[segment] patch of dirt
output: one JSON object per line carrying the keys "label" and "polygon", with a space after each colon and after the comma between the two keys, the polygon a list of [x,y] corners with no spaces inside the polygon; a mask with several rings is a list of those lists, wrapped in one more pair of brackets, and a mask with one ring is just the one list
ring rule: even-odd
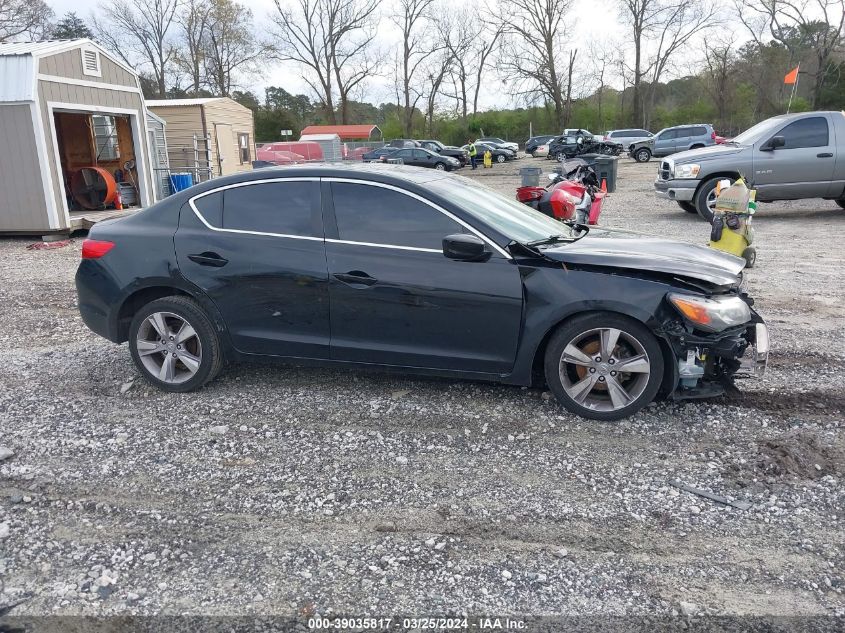
{"label": "patch of dirt", "polygon": [[753,467],[769,475],[780,476],[791,476],[807,479],[814,479],[831,474],[840,474],[845,471],[845,450],[838,446],[824,446],[815,434],[803,430],[778,437],[758,441],[759,455]]}

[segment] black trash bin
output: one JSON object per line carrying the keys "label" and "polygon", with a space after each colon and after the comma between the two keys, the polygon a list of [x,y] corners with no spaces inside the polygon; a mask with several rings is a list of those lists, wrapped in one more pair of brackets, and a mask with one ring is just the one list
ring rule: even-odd
{"label": "black trash bin", "polygon": [[616,190],[616,186],[618,170],[618,157],[599,154],[591,161],[598,177],[600,183],[606,181],[607,192],[612,193]]}
{"label": "black trash bin", "polygon": [[542,168],[536,167],[525,167],[520,169],[521,182],[522,186],[539,186],[540,182],[540,177],[542,173]]}

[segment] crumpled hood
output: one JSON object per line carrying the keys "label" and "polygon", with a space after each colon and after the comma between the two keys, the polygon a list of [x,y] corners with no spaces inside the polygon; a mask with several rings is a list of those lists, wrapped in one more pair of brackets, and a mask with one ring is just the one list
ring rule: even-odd
{"label": "crumpled hood", "polygon": [[676,165],[696,161],[702,161],[713,160],[738,153],[746,149],[746,146],[738,145],[714,145],[706,147],[688,150],[673,154],[669,157]]}
{"label": "crumpled hood", "polygon": [[556,245],[542,250],[545,256],[565,263],[591,265],[659,272],[700,280],[720,286],[737,284],[739,274],[746,264],[743,259],[711,248],[668,239],[658,238],[630,231],[592,227],[588,235],[572,243]]}

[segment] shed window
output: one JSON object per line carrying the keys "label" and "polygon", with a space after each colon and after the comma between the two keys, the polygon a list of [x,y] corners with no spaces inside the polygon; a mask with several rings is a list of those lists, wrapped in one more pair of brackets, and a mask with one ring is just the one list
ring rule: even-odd
{"label": "shed window", "polygon": [[249,145],[249,133],[238,133],[239,146],[240,164],[246,164],[251,162],[250,150]]}
{"label": "shed window", "polygon": [[97,50],[89,48],[82,48],[81,50],[83,74],[90,76],[101,77],[101,73],[100,54]]}
{"label": "shed window", "polygon": [[92,115],[92,121],[98,161],[108,161],[120,159],[120,154],[117,135],[117,130],[114,117],[103,115]]}

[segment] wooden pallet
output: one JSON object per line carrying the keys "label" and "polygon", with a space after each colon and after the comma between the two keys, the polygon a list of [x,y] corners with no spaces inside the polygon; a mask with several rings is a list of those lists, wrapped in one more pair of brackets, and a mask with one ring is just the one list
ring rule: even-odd
{"label": "wooden pallet", "polygon": [[141,210],[140,206],[127,209],[119,210],[110,209],[101,211],[74,211],[70,212],[70,231],[85,230],[89,229],[98,222],[110,219],[129,216]]}

